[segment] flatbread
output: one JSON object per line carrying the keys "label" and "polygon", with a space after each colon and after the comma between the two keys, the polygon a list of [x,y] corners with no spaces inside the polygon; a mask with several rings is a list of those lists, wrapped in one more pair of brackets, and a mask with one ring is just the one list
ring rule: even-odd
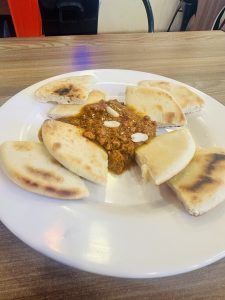
{"label": "flatbread", "polygon": [[142,177],[146,180],[153,180],[155,184],[159,185],[165,182],[180,172],[191,160],[194,155],[196,147],[193,139],[188,129],[187,128],[183,128],[178,130],[163,134],[158,136],[154,138],[147,144],[140,146],[136,151],[136,160],[142,171]]}
{"label": "flatbread", "polygon": [[198,111],[204,106],[204,100],[190,89],[182,85],[177,84],[166,81],[150,80],[146,80],[139,82],[140,87],[141,86],[150,87],[154,87],[162,89],[170,94],[181,107],[184,112],[185,113],[189,113],[193,112]]}
{"label": "flatbread", "polygon": [[10,141],[2,144],[0,148],[0,152],[1,166],[11,180],[24,189],[35,193],[51,197],[65,199],[78,199],[86,197],[90,194],[89,193],[82,179],[67,170],[61,165],[48,153],[43,144],[29,141]]}
{"label": "flatbread", "polygon": [[97,145],[93,142],[82,136],[83,130],[73,125],[54,120],[46,120],[42,126],[42,135],[43,141],[46,147],[53,157],[69,170],[80,176],[93,182],[101,184],[105,184],[107,179],[108,161],[108,157],[105,151],[101,147]]}
{"label": "flatbread", "polygon": [[149,116],[154,121],[156,121],[158,126],[182,126],[186,124],[186,118],[179,105],[174,101],[173,97],[166,92],[162,90],[155,88],[150,88],[141,86],[135,87],[137,86],[128,86],[126,90],[126,102],[128,106],[132,107],[139,112]]}
{"label": "flatbread", "polygon": [[89,93],[86,103],[82,104],[76,104],[72,105],[64,104],[60,104],[56,105],[53,109],[52,108],[48,114],[48,116],[54,119],[72,116],[78,114],[83,106],[89,104],[98,102],[101,100],[105,100],[106,96],[105,93],[99,90],[94,90]]}
{"label": "flatbread", "polygon": [[87,99],[89,93],[92,89],[95,82],[94,76],[88,75],[82,76],[76,76],[52,81],[42,86],[35,92],[35,96],[36,96],[38,101],[45,102],[55,102],[61,104],[80,104],[84,103]]}
{"label": "flatbread", "polygon": [[169,186],[175,191],[178,197],[182,202],[189,213],[196,216],[199,216],[213,208],[225,200],[225,149],[217,148],[211,148],[207,149],[198,149],[190,164],[177,175],[168,182]]}

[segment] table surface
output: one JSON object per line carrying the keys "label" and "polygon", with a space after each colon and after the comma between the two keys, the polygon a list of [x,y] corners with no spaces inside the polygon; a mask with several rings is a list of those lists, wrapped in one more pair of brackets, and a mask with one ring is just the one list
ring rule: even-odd
{"label": "table surface", "polygon": [[[85,69],[108,68],[115,68],[137,70],[159,74],[184,82],[197,88],[225,104],[225,34],[221,31],[201,32],[156,33],[114,34],[103,34],[91,36],[78,36],[8,39],[0,39],[0,104],[2,104],[13,95],[29,85],[46,78],[63,73]],[[165,278],[153,279],[124,279],[101,276],[70,268],[41,255],[16,238],[4,225],[0,223],[0,299],[119,299],[123,298],[134,299],[225,299],[225,258],[207,267],[185,274]],[[82,53],[89,58],[84,60]]]}

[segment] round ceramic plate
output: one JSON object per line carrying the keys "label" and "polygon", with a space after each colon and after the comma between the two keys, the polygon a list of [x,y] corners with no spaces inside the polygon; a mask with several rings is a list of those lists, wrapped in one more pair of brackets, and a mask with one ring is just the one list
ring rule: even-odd
{"label": "round ceramic plate", "polygon": [[[14,234],[31,247],[52,258],[65,264],[88,271],[106,275],[137,278],[160,277],[187,272],[207,265],[225,256],[225,203],[200,217],[193,217],[186,212],[181,204],[166,185],[156,186],[142,182],[139,168],[134,166],[131,170],[119,176],[109,175],[106,188],[94,184],[88,183],[90,195],[88,199],[75,201],[59,200],[38,195],[25,191],[13,183],[0,171],[0,219]],[[0,110],[0,143],[9,140],[38,140],[37,133],[53,104],[40,103],[35,100],[33,94],[35,90],[43,84],[54,79],[50,78],[27,88],[10,99]],[[216,146],[225,147],[225,107],[210,97],[195,89],[188,87],[204,98],[206,105],[202,112],[188,116],[188,126],[198,146],[207,147]],[[53,77],[58,79],[73,75],[92,74],[97,78],[96,88],[100,89],[106,92],[109,98],[115,98],[124,99],[124,93],[127,85],[134,85],[141,80],[173,80],[149,73],[114,69],[116,70],[94,70],[65,74]]]}

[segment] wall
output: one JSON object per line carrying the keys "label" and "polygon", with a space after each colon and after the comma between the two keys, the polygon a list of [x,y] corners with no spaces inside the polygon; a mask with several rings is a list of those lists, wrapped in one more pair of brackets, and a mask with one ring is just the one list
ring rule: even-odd
{"label": "wall", "polygon": [[[143,5],[142,0],[102,0],[100,6],[98,28],[98,32],[143,32],[147,31],[147,20],[144,6]],[[154,16],[155,22],[155,31],[166,31],[178,4],[180,0],[150,0]],[[181,18],[180,13],[173,26],[172,30],[178,30]]]}

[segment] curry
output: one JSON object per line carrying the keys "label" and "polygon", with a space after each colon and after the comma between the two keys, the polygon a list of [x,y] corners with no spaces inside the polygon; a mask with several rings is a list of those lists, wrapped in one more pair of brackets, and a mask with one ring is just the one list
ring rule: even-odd
{"label": "curry", "polygon": [[132,109],[121,103],[116,100],[105,101],[101,100],[100,102],[86,105],[83,107],[78,115],[58,119],[59,121],[66,122],[84,129],[83,136],[103,147],[108,154],[109,170],[117,174],[121,174],[124,170],[128,169],[134,159],[135,151],[136,148],[147,142],[155,136],[156,128],[156,122],[151,121],[150,117],[139,114]]}

